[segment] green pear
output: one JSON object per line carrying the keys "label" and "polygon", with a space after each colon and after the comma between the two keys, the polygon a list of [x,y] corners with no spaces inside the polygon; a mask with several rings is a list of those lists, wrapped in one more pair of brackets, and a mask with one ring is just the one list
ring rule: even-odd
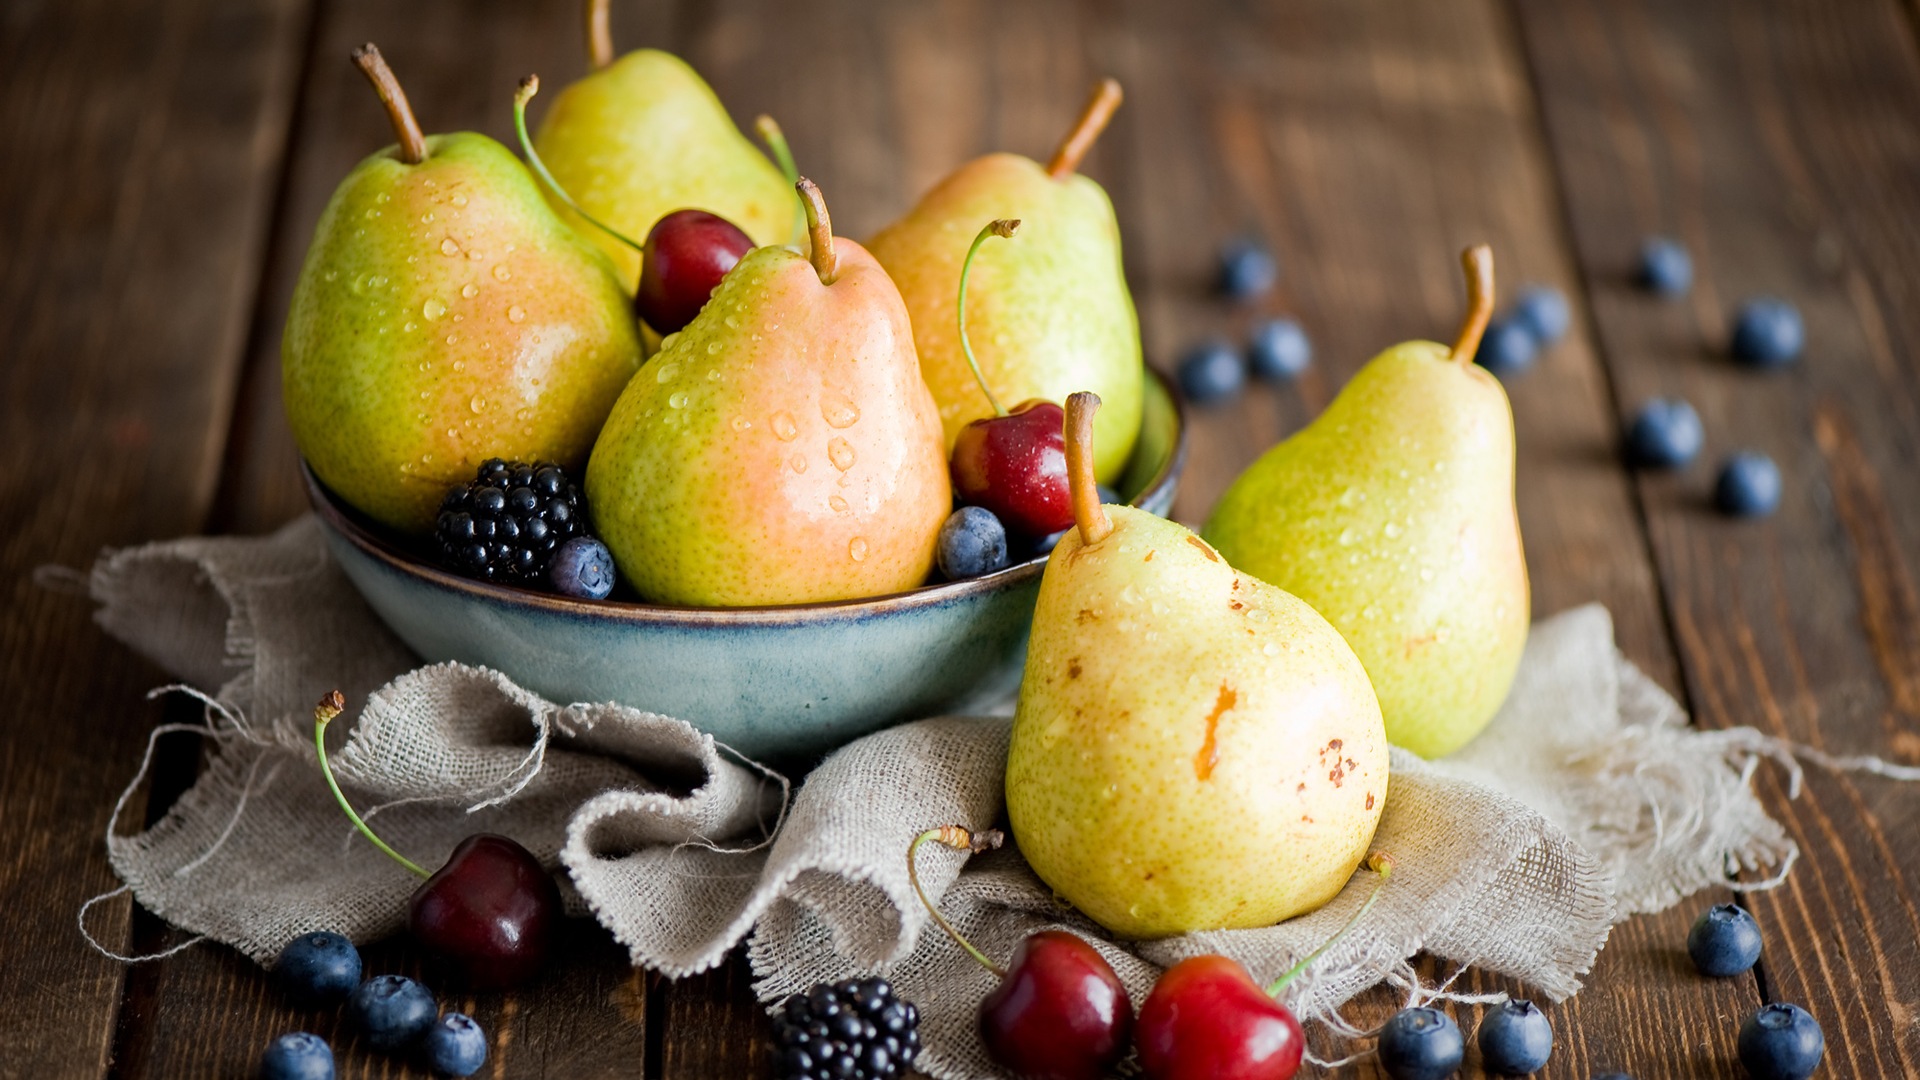
{"label": "green pear", "polygon": [[[629,237],[642,241],[661,216],[684,207],[706,210],[732,221],[758,244],[783,244],[797,241],[797,211],[793,188],[778,168],[744,137],[710,86],[684,60],[659,50],[639,49],[616,59],[605,26],[606,0],[589,3],[589,51],[594,70],[557,94],[539,126],[533,142],[559,186],[590,214]],[[554,208],[609,254],[630,292],[638,282],[640,254],[592,226],[555,196]]]}
{"label": "green pear", "polygon": [[1217,505],[1204,534],[1233,564],[1304,599],[1337,627],[1362,660],[1378,694],[1391,741],[1426,757],[1443,756],[1465,744],[1489,723],[1511,687],[1530,624],[1529,587],[1514,499],[1515,447],[1511,408],[1498,379],[1472,361],[1493,305],[1492,255],[1483,244],[1466,252],[1471,310],[1454,347],[1419,340],[1394,346],[1365,364],[1317,420],[1271,449],[1239,476]]}
{"label": "green pear", "polygon": [[969,422],[996,414],[961,348],[956,308],[961,270],[980,221],[1019,218],[1024,226],[1021,244],[996,246],[977,255],[968,291],[968,320],[985,379],[1008,403],[1038,398],[1058,402],[1075,390],[1090,389],[1106,402],[1098,421],[1097,476],[1106,483],[1121,476],[1141,426],[1144,369],[1138,319],[1124,278],[1118,226],[1111,202],[1100,185],[1074,171],[1120,102],[1120,85],[1108,78],[1098,86],[1081,118],[1046,166],[1012,153],[992,153],[964,165],[926,194],[905,216],[872,238],[869,247],[898,285],[911,313],[921,365],[938,404],[949,448]]}
{"label": "green pear", "polygon": [[934,401],[921,377],[905,306],[884,271],[860,245],[833,238],[824,203],[810,181],[802,180],[811,230],[809,256],[785,247],[756,247],[731,270],[692,323],[667,339],[622,394],[594,448],[584,482],[599,535],[610,548],[622,577],[650,601],[693,606],[747,606],[841,600],[902,591],[924,583],[933,562],[938,531],[952,507],[947,461]]}
{"label": "green pear", "polygon": [[1053,891],[1123,938],[1151,938],[1201,930],[1265,926],[1323,905],[1343,887],[1366,852],[1387,797],[1388,749],[1379,706],[1359,660],[1330,624],[1300,599],[1237,570],[1186,528],[1134,508],[1098,505],[1089,453],[1095,397],[1077,393],[1068,399],[1067,448],[1075,524],[1053,549],[1043,574],[1007,762],[1005,795],[1013,833],[1029,864]]}
{"label": "green pear", "polygon": [[380,53],[369,44],[353,54],[387,107],[400,142],[363,160],[339,185],[322,214],[294,290],[282,342],[283,399],[295,442],[316,476],[347,503],[388,526],[415,533],[427,530],[448,487],[471,478],[487,457],[554,461],[578,470],[619,393],[640,363],[640,346],[627,302],[609,263],[551,211],[524,166],[505,147],[478,133],[424,136]]}

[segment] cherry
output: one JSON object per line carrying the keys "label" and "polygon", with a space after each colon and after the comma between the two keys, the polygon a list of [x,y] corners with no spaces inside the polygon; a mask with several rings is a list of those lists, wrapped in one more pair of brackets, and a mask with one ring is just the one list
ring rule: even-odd
{"label": "cherry", "polygon": [[1376,902],[1392,870],[1392,859],[1381,851],[1370,855],[1366,865],[1379,876],[1373,892],[1339,932],[1266,987],[1259,986],[1239,963],[1220,955],[1202,955],[1181,961],[1162,974],[1143,1005],[1135,1030],[1135,1043],[1143,1073],[1150,1080],[1290,1080],[1298,1070],[1306,1047],[1301,1025],[1289,1009],[1275,999],[1282,989],[1358,924]]}
{"label": "cherry", "polygon": [[653,225],[646,238],[634,306],[637,315],[651,328],[662,336],[677,332],[693,320],[725,276],[754,245],[748,235],[727,219],[701,209],[680,209],[666,215]]}
{"label": "cherry", "polygon": [[981,1037],[993,1061],[1027,1080],[1094,1080],[1108,1075],[1126,1052],[1133,1015],[1129,994],[1107,961],[1086,940],[1065,931],[1039,931],[1024,938],[1006,969],[994,963],[957,932],[930,901],[919,883],[914,857],[920,844],[929,839],[960,850],[981,851],[999,846],[1004,837],[996,829],[974,834],[955,825],[920,833],[908,850],[910,880],[935,922],[977,961],[1002,980],[979,1005],[978,1020]]}
{"label": "cherry", "polygon": [[556,934],[562,911],[558,887],[533,854],[513,839],[493,834],[476,834],[463,840],[441,868],[431,875],[382,841],[354,810],[335,781],[326,753],[325,726],[344,709],[344,698],[337,689],[321,699],[315,710],[315,742],[323,775],[346,815],[375,846],[426,881],[410,897],[409,929],[418,941],[453,966],[475,988],[503,988],[525,982],[543,966]]}
{"label": "cherry", "polygon": [[1073,525],[1067,479],[1063,409],[1055,403],[1036,399],[1019,404],[1010,412],[1003,407],[988,385],[975,357],[966,328],[967,285],[974,258],[988,237],[1012,238],[1020,226],[1019,220],[999,219],[989,223],[976,235],[963,262],[956,308],[959,338],[963,353],[995,415],[972,421],[957,434],[949,463],[953,485],[961,503],[990,509],[1012,531],[1035,540]]}

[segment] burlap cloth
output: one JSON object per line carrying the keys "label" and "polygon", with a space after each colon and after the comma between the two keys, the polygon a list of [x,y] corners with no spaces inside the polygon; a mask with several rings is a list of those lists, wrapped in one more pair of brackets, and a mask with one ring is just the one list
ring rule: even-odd
{"label": "burlap cloth", "polygon": [[[297,932],[331,928],[362,942],[401,930],[415,878],[353,834],[322,782],[311,743],[311,706],[329,688],[345,691],[350,712],[332,727],[342,784],[392,846],[431,866],[472,831],[506,832],[566,872],[571,899],[629,948],[633,963],[676,976],[711,968],[746,938],[759,996],[770,1003],[819,981],[880,969],[923,1011],[923,1070],[943,1079],[997,1076],[974,1035],[974,1008],[993,980],[934,929],[910,888],[903,855],[916,832],[947,823],[986,827],[1000,819],[1007,718],[935,718],[878,733],[837,751],[796,785],[733,754],[682,721],[611,704],[552,704],[490,670],[420,662],[385,629],[326,555],[316,523],[304,518],[269,539],[193,538],[104,555],[90,576],[102,627],[207,695],[208,760],[196,785],[148,832],[107,837],[111,864],[143,905],[175,925],[229,944],[264,964]],[[1383,979],[1422,995],[1409,960],[1419,951],[1516,978],[1554,1001],[1575,993],[1615,921],[1665,907],[1738,871],[1790,865],[1794,845],[1751,795],[1746,774],[1772,746],[1754,731],[1692,731],[1677,704],[1617,652],[1607,611],[1588,605],[1537,623],[1511,696],[1489,730],[1449,760],[1430,763],[1395,750],[1391,791],[1374,844],[1394,854],[1398,868],[1373,913],[1289,988],[1289,1000],[1325,1056],[1349,1050],[1339,1004]],[[1024,933],[1061,924],[1094,939],[1141,1002],[1160,966],[1197,953],[1224,952],[1265,982],[1333,934],[1372,885],[1366,873],[1323,910],[1262,930],[1207,933],[1121,946],[1057,903],[1012,848],[974,857],[931,846],[922,850],[922,879],[950,917],[988,954],[1006,958]]]}

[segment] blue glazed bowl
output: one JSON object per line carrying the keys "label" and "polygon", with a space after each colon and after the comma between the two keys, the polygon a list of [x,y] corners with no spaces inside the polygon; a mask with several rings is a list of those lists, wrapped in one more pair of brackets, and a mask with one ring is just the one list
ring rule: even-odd
{"label": "blue glazed bowl", "polygon": [[[310,498],[332,555],[373,609],[400,638],[428,662],[452,660],[493,668],[552,701],[615,702],[687,720],[744,755],[785,759],[820,754],[877,729],[906,720],[974,709],[1004,698],[1019,682],[1044,556],[971,580],[933,584],[894,595],[831,603],[743,608],[691,608],[616,601],[585,601],[463,578],[435,566],[348,509],[303,468]],[[1163,377],[1149,373],[1140,441],[1119,488],[1132,504],[1164,516],[1171,507],[1187,449],[1183,416]]]}

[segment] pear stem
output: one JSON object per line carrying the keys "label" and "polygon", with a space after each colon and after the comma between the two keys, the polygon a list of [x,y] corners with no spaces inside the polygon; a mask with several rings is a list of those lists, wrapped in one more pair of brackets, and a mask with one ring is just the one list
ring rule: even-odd
{"label": "pear stem", "polygon": [[831,285],[836,280],[839,270],[830,216],[821,191],[813,181],[802,176],[795,184],[805,208],[810,244],[809,258],[822,284]]}
{"label": "pear stem", "polygon": [[363,835],[380,850],[420,877],[427,878],[431,876],[426,870],[397,852],[376,835],[352,807],[341,790],[330,767],[325,742],[325,730],[328,723],[343,711],[346,700],[339,690],[333,690],[322,698],[315,709],[315,743],[321,770],[329,787],[347,816]]}
{"label": "pear stem", "polygon": [[531,169],[544,187],[576,214],[617,241],[644,255],[644,245],[635,241],[589,213],[574,200],[551,174],[538,154],[529,135],[525,117],[527,103],[539,91],[538,75],[530,74],[521,80],[516,91],[514,102],[515,128],[519,143]]}
{"label": "pear stem", "polygon": [[1377,881],[1367,899],[1337,934],[1314,950],[1265,988],[1268,996],[1276,996],[1299,975],[1330,948],[1348,934],[1374,906],[1391,875],[1394,863],[1392,857],[1384,851],[1374,851],[1367,857],[1366,866],[1377,875]]}
{"label": "pear stem", "polygon": [[1494,309],[1496,296],[1493,257],[1490,246],[1483,243],[1467,248],[1460,257],[1466,275],[1468,300],[1466,316],[1452,349],[1452,359],[1464,364],[1472,363]]}
{"label": "pear stem", "polygon": [[956,306],[959,340],[966,360],[977,382],[998,417],[1008,416],[1008,412],[993,393],[984,377],[970,342],[966,322],[966,303],[970,271],[977,253],[987,239],[994,236],[1011,239],[1016,233],[1021,223],[1018,219],[996,219],[983,227],[973,240],[964,259],[960,276]]}
{"label": "pear stem", "polygon": [[1004,840],[1004,834],[994,829],[973,833],[961,826],[949,825],[923,832],[915,837],[908,850],[908,869],[910,882],[931,917],[944,932],[976,961],[998,977],[1005,978],[1007,970],[989,959],[951,925],[925,893],[917,874],[917,851],[924,842],[932,840],[954,849],[975,853],[998,848]]}
{"label": "pear stem", "polygon": [[409,165],[417,165],[424,161],[428,153],[424,134],[411,108],[404,90],[374,43],[369,42],[353,50],[351,54],[352,61],[368,79],[386,110],[397,139],[401,161]]}
{"label": "pear stem", "polygon": [[1059,145],[1046,168],[1048,175],[1057,181],[1075,172],[1123,100],[1122,88],[1116,80],[1108,77],[1102,79],[1093,89],[1076,124]]}
{"label": "pear stem", "polygon": [[1064,435],[1071,503],[1076,524],[1081,534],[1083,546],[1097,544],[1113,531],[1113,526],[1100,501],[1094,468],[1093,425],[1101,400],[1097,394],[1081,390],[1068,396],[1065,412]]}
{"label": "pear stem", "polygon": [[616,58],[611,34],[609,13],[610,5],[609,0],[585,0],[585,20],[586,40],[589,62],[594,70],[605,69]]}

